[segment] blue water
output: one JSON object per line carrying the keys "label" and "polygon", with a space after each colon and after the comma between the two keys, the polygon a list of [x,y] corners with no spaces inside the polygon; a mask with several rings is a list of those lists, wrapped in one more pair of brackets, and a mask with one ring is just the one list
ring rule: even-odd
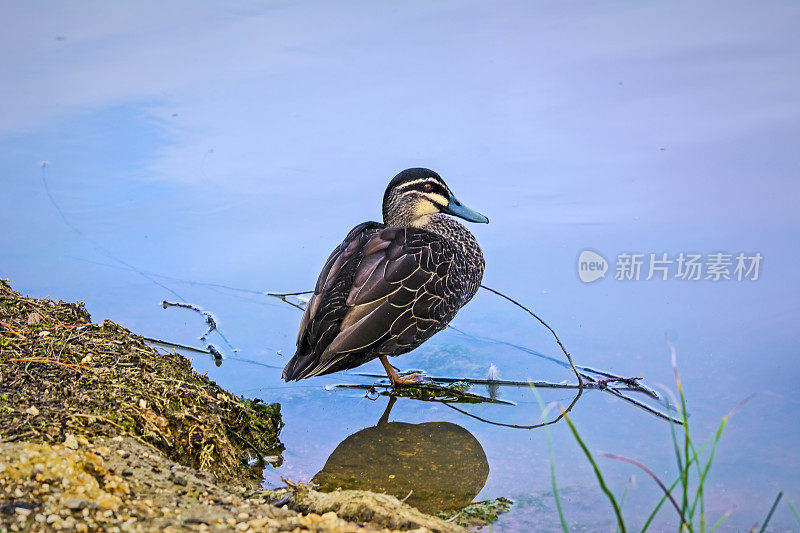
{"label": "blue water", "polygon": [[[201,316],[161,305],[162,300],[189,301],[213,313],[225,338],[209,338],[227,357],[219,368],[205,355],[188,353],[197,369],[236,393],[283,403],[284,465],[265,472],[265,485],[312,478],[346,437],[378,423],[388,399],[370,400],[357,390],[325,390],[329,384],[372,382],[351,372],[285,385],[279,372],[291,355],[301,313],[264,292],[310,289],[326,257],[354,224],[380,217],[380,199],[390,177],[407,166],[427,166],[439,172],[463,202],[491,218],[490,225],[471,225],[487,259],[485,283],[530,306],[555,329],[578,363],[675,388],[667,338],[673,342],[696,436],[704,442],[725,414],[751,393],[759,393],[729,420],[706,489],[706,510],[711,521],[734,509],[724,528],[742,531],[763,520],[778,491],[800,503],[798,400],[800,189],[800,7],[795,3],[524,3],[291,4],[31,4],[0,2],[0,67],[0,275],[29,296],[85,301],[96,322],[109,318],[143,335],[198,347],[205,328]],[[437,375],[483,378],[494,363],[504,379],[573,380],[570,372],[552,361],[476,337],[492,337],[559,359],[561,353],[544,327],[489,293],[481,292],[454,320],[457,331],[447,330],[396,363]],[[390,412],[391,422],[451,422],[470,432],[485,451],[490,473],[477,499],[505,496],[517,502],[493,530],[560,529],[551,491],[546,433],[488,425],[443,405],[400,399]],[[572,417],[591,449],[637,458],[667,482],[677,475],[667,423],[606,393],[587,391],[573,410]],[[762,254],[758,281],[614,280],[616,257],[622,252]],[[557,475],[568,521],[578,530],[612,530],[614,516],[566,425],[551,426]],[[639,526],[661,493],[648,477],[631,465],[599,458],[611,489],[619,496],[632,475],[624,512],[631,524]],[[500,395],[518,406],[467,406],[468,413],[502,423],[533,424],[540,418],[535,398],[526,389],[502,389]],[[588,284],[579,281],[577,257],[589,248],[610,262],[605,278]],[[776,532],[798,527],[786,504],[780,505],[770,525]],[[675,529],[675,514],[665,507],[655,529]],[[543,391],[546,402],[570,403],[570,391]],[[376,361],[358,370],[380,373]]]}

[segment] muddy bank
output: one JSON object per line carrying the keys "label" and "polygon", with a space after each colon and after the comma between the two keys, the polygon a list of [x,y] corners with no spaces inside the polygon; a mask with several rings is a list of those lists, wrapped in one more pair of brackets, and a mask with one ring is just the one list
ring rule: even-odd
{"label": "muddy bank", "polygon": [[280,405],[236,397],[192,369],[188,360],[176,353],[158,353],[138,336],[113,322],[92,323],[83,305],[26,298],[0,280],[0,530],[149,531],[159,530],[238,531],[380,531],[407,530],[452,532],[465,531],[455,518],[448,520],[427,515],[393,497],[362,491],[337,491],[326,495],[301,484],[290,484],[281,497],[258,488],[264,464],[280,462]]}
{"label": "muddy bank", "polygon": [[242,484],[260,482],[260,471],[243,468],[252,459],[263,462],[271,460],[283,450],[278,436],[282,425],[279,405],[235,397],[193,370],[188,360],[175,352],[159,353],[130,331],[108,320],[95,325],[80,302],[76,304],[27,298],[12,290],[6,282],[0,282],[0,413],[0,438],[5,442],[21,440],[52,444],[62,443],[69,433],[90,437],[128,435],[156,449],[175,462],[213,474],[215,481]]}

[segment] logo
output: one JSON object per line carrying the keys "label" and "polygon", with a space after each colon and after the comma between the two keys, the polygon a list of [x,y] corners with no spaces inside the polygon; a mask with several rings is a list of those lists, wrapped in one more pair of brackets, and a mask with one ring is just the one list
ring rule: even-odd
{"label": "logo", "polygon": [[605,258],[597,253],[590,250],[583,250],[578,257],[578,274],[581,281],[585,283],[590,283],[605,277],[608,267],[608,263]]}
{"label": "logo", "polygon": [[[615,281],[648,281],[653,280],[666,281],[671,280],[694,281],[729,282],[758,281],[764,257],[760,252],[740,252],[736,253],[719,251],[711,253],[684,252],[672,253],[663,252],[659,253],[625,252],[618,253],[612,274]],[[591,283],[604,277],[610,266],[603,256],[591,250],[583,250],[578,256],[578,276],[583,283]]]}

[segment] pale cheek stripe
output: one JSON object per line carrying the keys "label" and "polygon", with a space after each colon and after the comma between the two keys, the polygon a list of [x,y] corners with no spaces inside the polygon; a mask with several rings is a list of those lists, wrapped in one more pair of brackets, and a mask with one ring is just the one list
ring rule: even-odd
{"label": "pale cheek stripe", "polygon": [[449,200],[440,194],[436,193],[425,193],[414,190],[412,191],[407,191],[401,194],[404,195],[418,195],[422,197],[429,202],[434,203],[441,207],[445,207],[449,204]]}

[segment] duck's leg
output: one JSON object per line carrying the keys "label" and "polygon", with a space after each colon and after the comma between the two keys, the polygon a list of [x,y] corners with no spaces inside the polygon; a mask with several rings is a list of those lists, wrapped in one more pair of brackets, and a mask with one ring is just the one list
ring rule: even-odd
{"label": "duck's leg", "polygon": [[385,369],[393,387],[412,386],[424,381],[424,374],[412,374],[400,377],[398,374],[389,362],[387,356],[384,355],[379,357],[380,360]]}

